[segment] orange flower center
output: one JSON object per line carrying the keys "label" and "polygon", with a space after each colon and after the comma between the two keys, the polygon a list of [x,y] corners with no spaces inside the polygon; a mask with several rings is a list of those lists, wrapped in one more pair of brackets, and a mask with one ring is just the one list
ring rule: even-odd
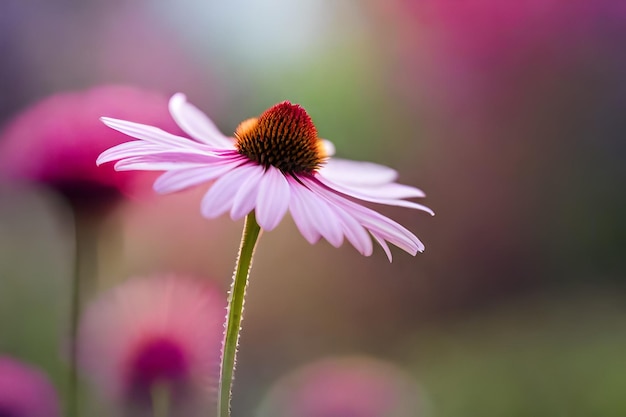
{"label": "orange flower center", "polygon": [[302,107],[286,101],[275,105],[256,118],[246,120],[239,125],[235,132],[236,148],[239,153],[266,167],[273,166],[287,174],[313,173],[323,162],[326,155],[323,150],[322,141],[318,138],[316,129],[310,117]]}

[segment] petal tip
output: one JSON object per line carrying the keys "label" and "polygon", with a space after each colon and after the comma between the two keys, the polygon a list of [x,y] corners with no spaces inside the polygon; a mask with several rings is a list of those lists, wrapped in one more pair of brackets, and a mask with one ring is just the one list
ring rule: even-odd
{"label": "petal tip", "polygon": [[184,93],[178,92],[174,94],[173,94],[171,98],[170,99],[170,104],[176,104],[181,103],[186,101],[186,96]]}
{"label": "petal tip", "polygon": [[113,124],[115,120],[115,119],[109,117],[103,116],[98,119],[102,122],[102,123],[109,127],[111,127],[111,124]]}

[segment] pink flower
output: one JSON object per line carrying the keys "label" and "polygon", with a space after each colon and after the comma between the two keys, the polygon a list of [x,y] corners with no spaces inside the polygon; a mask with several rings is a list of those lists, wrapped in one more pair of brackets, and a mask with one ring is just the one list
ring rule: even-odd
{"label": "pink flower", "polygon": [[84,91],[60,93],[43,99],[16,116],[0,133],[0,175],[13,179],[37,182],[51,187],[72,199],[87,196],[97,196],[107,189],[121,194],[133,194],[137,175],[115,175],[113,169],[96,169],[92,161],[104,150],[124,141],[124,136],[103,126],[97,121],[100,115],[109,114],[124,118],[131,118],[169,129],[177,129],[164,110],[166,98],[156,93],[125,86],[103,86]]}
{"label": "pink flower", "polygon": [[41,417],[59,417],[60,413],[55,390],[43,373],[27,365],[10,358],[0,356],[0,416]]}
{"label": "pink flower", "polygon": [[114,168],[119,171],[136,170],[166,171],[153,184],[158,193],[170,193],[215,180],[202,200],[201,211],[206,218],[215,218],[229,211],[233,220],[241,219],[254,209],[259,226],[268,231],[276,228],[288,210],[302,234],[311,244],[323,237],[335,247],[342,245],[344,237],[363,255],[369,256],[373,250],[371,236],[379,243],[391,261],[391,254],[387,241],[414,255],[425,248],[415,235],[401,225],[358,202],[363,201],[422,210],[433,214],[429,208],[405,199],[425,196],[418,188],[396,183],[397,173],[393,169],[376,164],[331,158],[334,150],[330,142],[318,138],[316,129],[304,108],[287,102],[279,103],[256,118],[246,120],[239,125],[233,138],[223,135],[210,120],[179,93],[170,98],[169,109],[172,117],[192,139],[177,136],[152,126],[105,117],[102,121],[110,127],[138,139],[109,149],[99,156],[97,164],[118,160]]}
{"label": "pink flower", "polygon": [[174,407],[185,407],[186,412],[190,412],[200,404],[206,405],[213,397],[212,390],[216,384],[218,373],[225,304],[219,291],[204,282],[176,276],[132,279],[104,294],[87,308],[79,326],[78,339],[78,358],[81,369],[104,393],[105,397],[122,406],[149,407],[153,390],[165,387]]}
{"label": "pink flower", "polygon": [[419,386],[406,373],[391,364],[366,357],[355,356],[326,359],[310,364],[283,377],[273,386],[263,403],[259,415],[263,417],[339,417],[418,417],[423,409]]}

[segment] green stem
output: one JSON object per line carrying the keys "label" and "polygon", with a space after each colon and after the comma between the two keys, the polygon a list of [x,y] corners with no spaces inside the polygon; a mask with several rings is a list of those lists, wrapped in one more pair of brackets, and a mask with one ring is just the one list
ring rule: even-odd
{"label": "green stem", "polygon": [[164,383],[160,383],[156,382],[151,388],[151,397],[152,401],[153,417],[169,417],[170,413],[170,396],[169,387]]}
{"label": "green stem", "polygon": [[69,343],[70,353],[69,376],[67,396],[67,417],[77,417],[79,413],[80,388],[78,383],[77,366],[77,337],[79,318],[83,299],[86,293],[90,291],[96,274],[97,230],[98,225],[86,210],[74,208],[73,212],[74,218],[75,247],[73,271],[71,287]]}
{"label": "green stem", "polygon": [[223,345],[218,397],[218,417],[230,417],[230,405],[233,379],[237,348],[240,334],[245,293],[254,252],[261,229],[256,220],[254,212],[250,212],[246,218],[238,257],[229,296]]}

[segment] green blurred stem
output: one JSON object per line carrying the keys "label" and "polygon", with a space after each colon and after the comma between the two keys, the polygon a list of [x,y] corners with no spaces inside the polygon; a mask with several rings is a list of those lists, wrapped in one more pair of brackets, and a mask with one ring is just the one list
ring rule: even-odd
{"label": "green blurred stem", "polygon": [[260,227],[257,222],[253,210],[246,218],[238,257],[229,296],[222,353],[218,398],[218,417],[229,417],[232,387],[236,355],[241,325],[244,301],[248,278],[257,241],[261,231]]}
{"label": "green blurred stem", "polygon": [[170,391],[168,385],[164,383],[154,383],[151,389],[151,395],[153,411],[153,417],[169,417],[170,413]]}
{"label": "green blurred stem", "polygon": [[86,292],[92,288],[96,272],[97,233],[98,223],[94,219],[90,212],[74,207],[73,209],[75,240],[74,242],[75,248],[73,273],[71,287],[70,324],[69,334],[70,365],[66,407],[68,417],[77,417],[79,408],[79,391],[77,371],[77,337],[79,317],[82,306],[82,301]]}

